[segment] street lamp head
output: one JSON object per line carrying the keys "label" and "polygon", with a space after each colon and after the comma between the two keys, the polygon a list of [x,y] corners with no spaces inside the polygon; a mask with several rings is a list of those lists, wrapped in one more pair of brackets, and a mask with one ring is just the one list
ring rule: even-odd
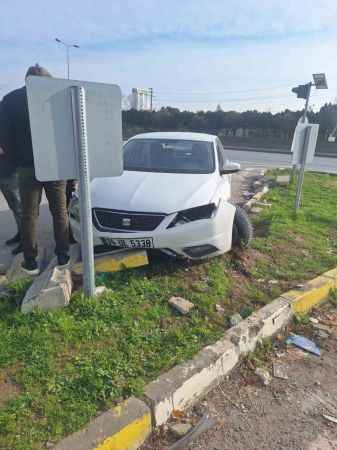
{"label": "street lamp head", "polygon": [[61,43],[61,40],[57,38],[55,38],[55,41],[59,43]]}
{"label": "street lamp head", "polygon": [[78,48],[80,48],[80,46],[76,44],[74,44],[73,47]]}

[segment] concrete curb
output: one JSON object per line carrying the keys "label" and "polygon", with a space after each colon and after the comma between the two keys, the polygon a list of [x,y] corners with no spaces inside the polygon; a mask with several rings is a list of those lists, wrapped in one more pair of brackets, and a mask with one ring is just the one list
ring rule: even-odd
{"label": "concrete curb", "polygon": [[149,407],[142,401],[134,397],[132,397],[120,405],[102,414],[96,418],[83,430],[75,433],[66,438],[54,447],[54,450],[135,450],[143,443],[152,431],[151,422],[151,415]]}
{"label": "concrete curb", "polygon": [[[116,408],[103,414],[90,423],[87,428],[66,438],[56,446],[54,450],[64,450],[68,449],[81,450],[133,450],[139,447],[150,433],[152,427],[156,427],[165,424],[174,410],[181,410],[191,405],[204,395],[225,377],[249,351],[253,351],[261,340],[272,336],[287,325],[295,313],[309,312],[313,307],[319,305],[327,299],[331,290],[337,288],[337,267],[310,281],[300,288],[289,291],[254,313],[249,317],[227,331],[222,339],[211,345],[204,348],[191,360],[176,366],[147,385],[142,401],[132,398]],[[136,408],[132,407],[135,401],[139,402],[141,414],[134,415]],[[90,436],[97,436],[97,426],[99,429],[98,440],[94,442]],[[117,417],[113,411],[121,411]]]}

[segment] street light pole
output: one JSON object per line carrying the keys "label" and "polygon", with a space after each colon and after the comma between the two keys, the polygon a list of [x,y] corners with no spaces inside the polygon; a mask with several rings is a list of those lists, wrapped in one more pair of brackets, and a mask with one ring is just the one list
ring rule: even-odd
{"label": "street light pole", "polygon": [[65,46],[66,50],[66,54],[67,70],[67,78],[70,79],[70,48],[80,48],[79,45],[75,44],[69,44],[63,41],[58,38],[55,38],[55,41]]}

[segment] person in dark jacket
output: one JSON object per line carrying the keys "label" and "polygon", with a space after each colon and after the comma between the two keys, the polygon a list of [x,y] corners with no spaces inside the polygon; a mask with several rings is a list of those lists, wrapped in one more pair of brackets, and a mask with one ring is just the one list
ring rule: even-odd
{"label": "person in dark jacket", "polygon": [[[38,252],[37,245],[37,223],[42,190],[44,190],[48,201],[53,220],[54,236],[56,245],[55,252],[57,256],[59,266],[66,266],[69,262],[69,224],[66,200],[66,181],[55,181],[41,182],[37,180],[35,174],[33,152],[29,116],[26,87],[22,87],[11,92],[4,97],[2,103],[2,115],[4,119],[0,125],[2,129],[1,133],[5,152],[18,168],[20,194],[22,206],[22,226],[21,233],[24,257],[22,269],[32,276],[39,273],[38,265],[36,260]],[[28,69],[26,76],[51,76],[47,70],[37,64]]]}
{"label": "person in dark jacket", "polygon": [[[17,232],[14,237],[6,241],[7,245],[19,244],[12,252],[12,254],[17,254],[22,251],[21,238],[21,204],[19,190],[18,175],[14,164],[8,158],[0,144],[0,189],[8,205],[14,216],[17,226]],[[1,111],[0,113],[0,122],[1,120]],[[1,103],[0,108],[1,110]]]}

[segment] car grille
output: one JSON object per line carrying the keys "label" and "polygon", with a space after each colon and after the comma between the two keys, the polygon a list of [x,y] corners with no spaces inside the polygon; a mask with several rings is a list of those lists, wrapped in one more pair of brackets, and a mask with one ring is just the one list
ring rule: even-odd
{"label": "car grille", "polygon": [[150,231],[155,230],[165,217],[165,214],[155,213],[140,213],[125,211],[113,210],[94,208],[93,211],[93,220],[97,229],[101,231],[113,231],[126,232],[124,233],[135,231]]}

